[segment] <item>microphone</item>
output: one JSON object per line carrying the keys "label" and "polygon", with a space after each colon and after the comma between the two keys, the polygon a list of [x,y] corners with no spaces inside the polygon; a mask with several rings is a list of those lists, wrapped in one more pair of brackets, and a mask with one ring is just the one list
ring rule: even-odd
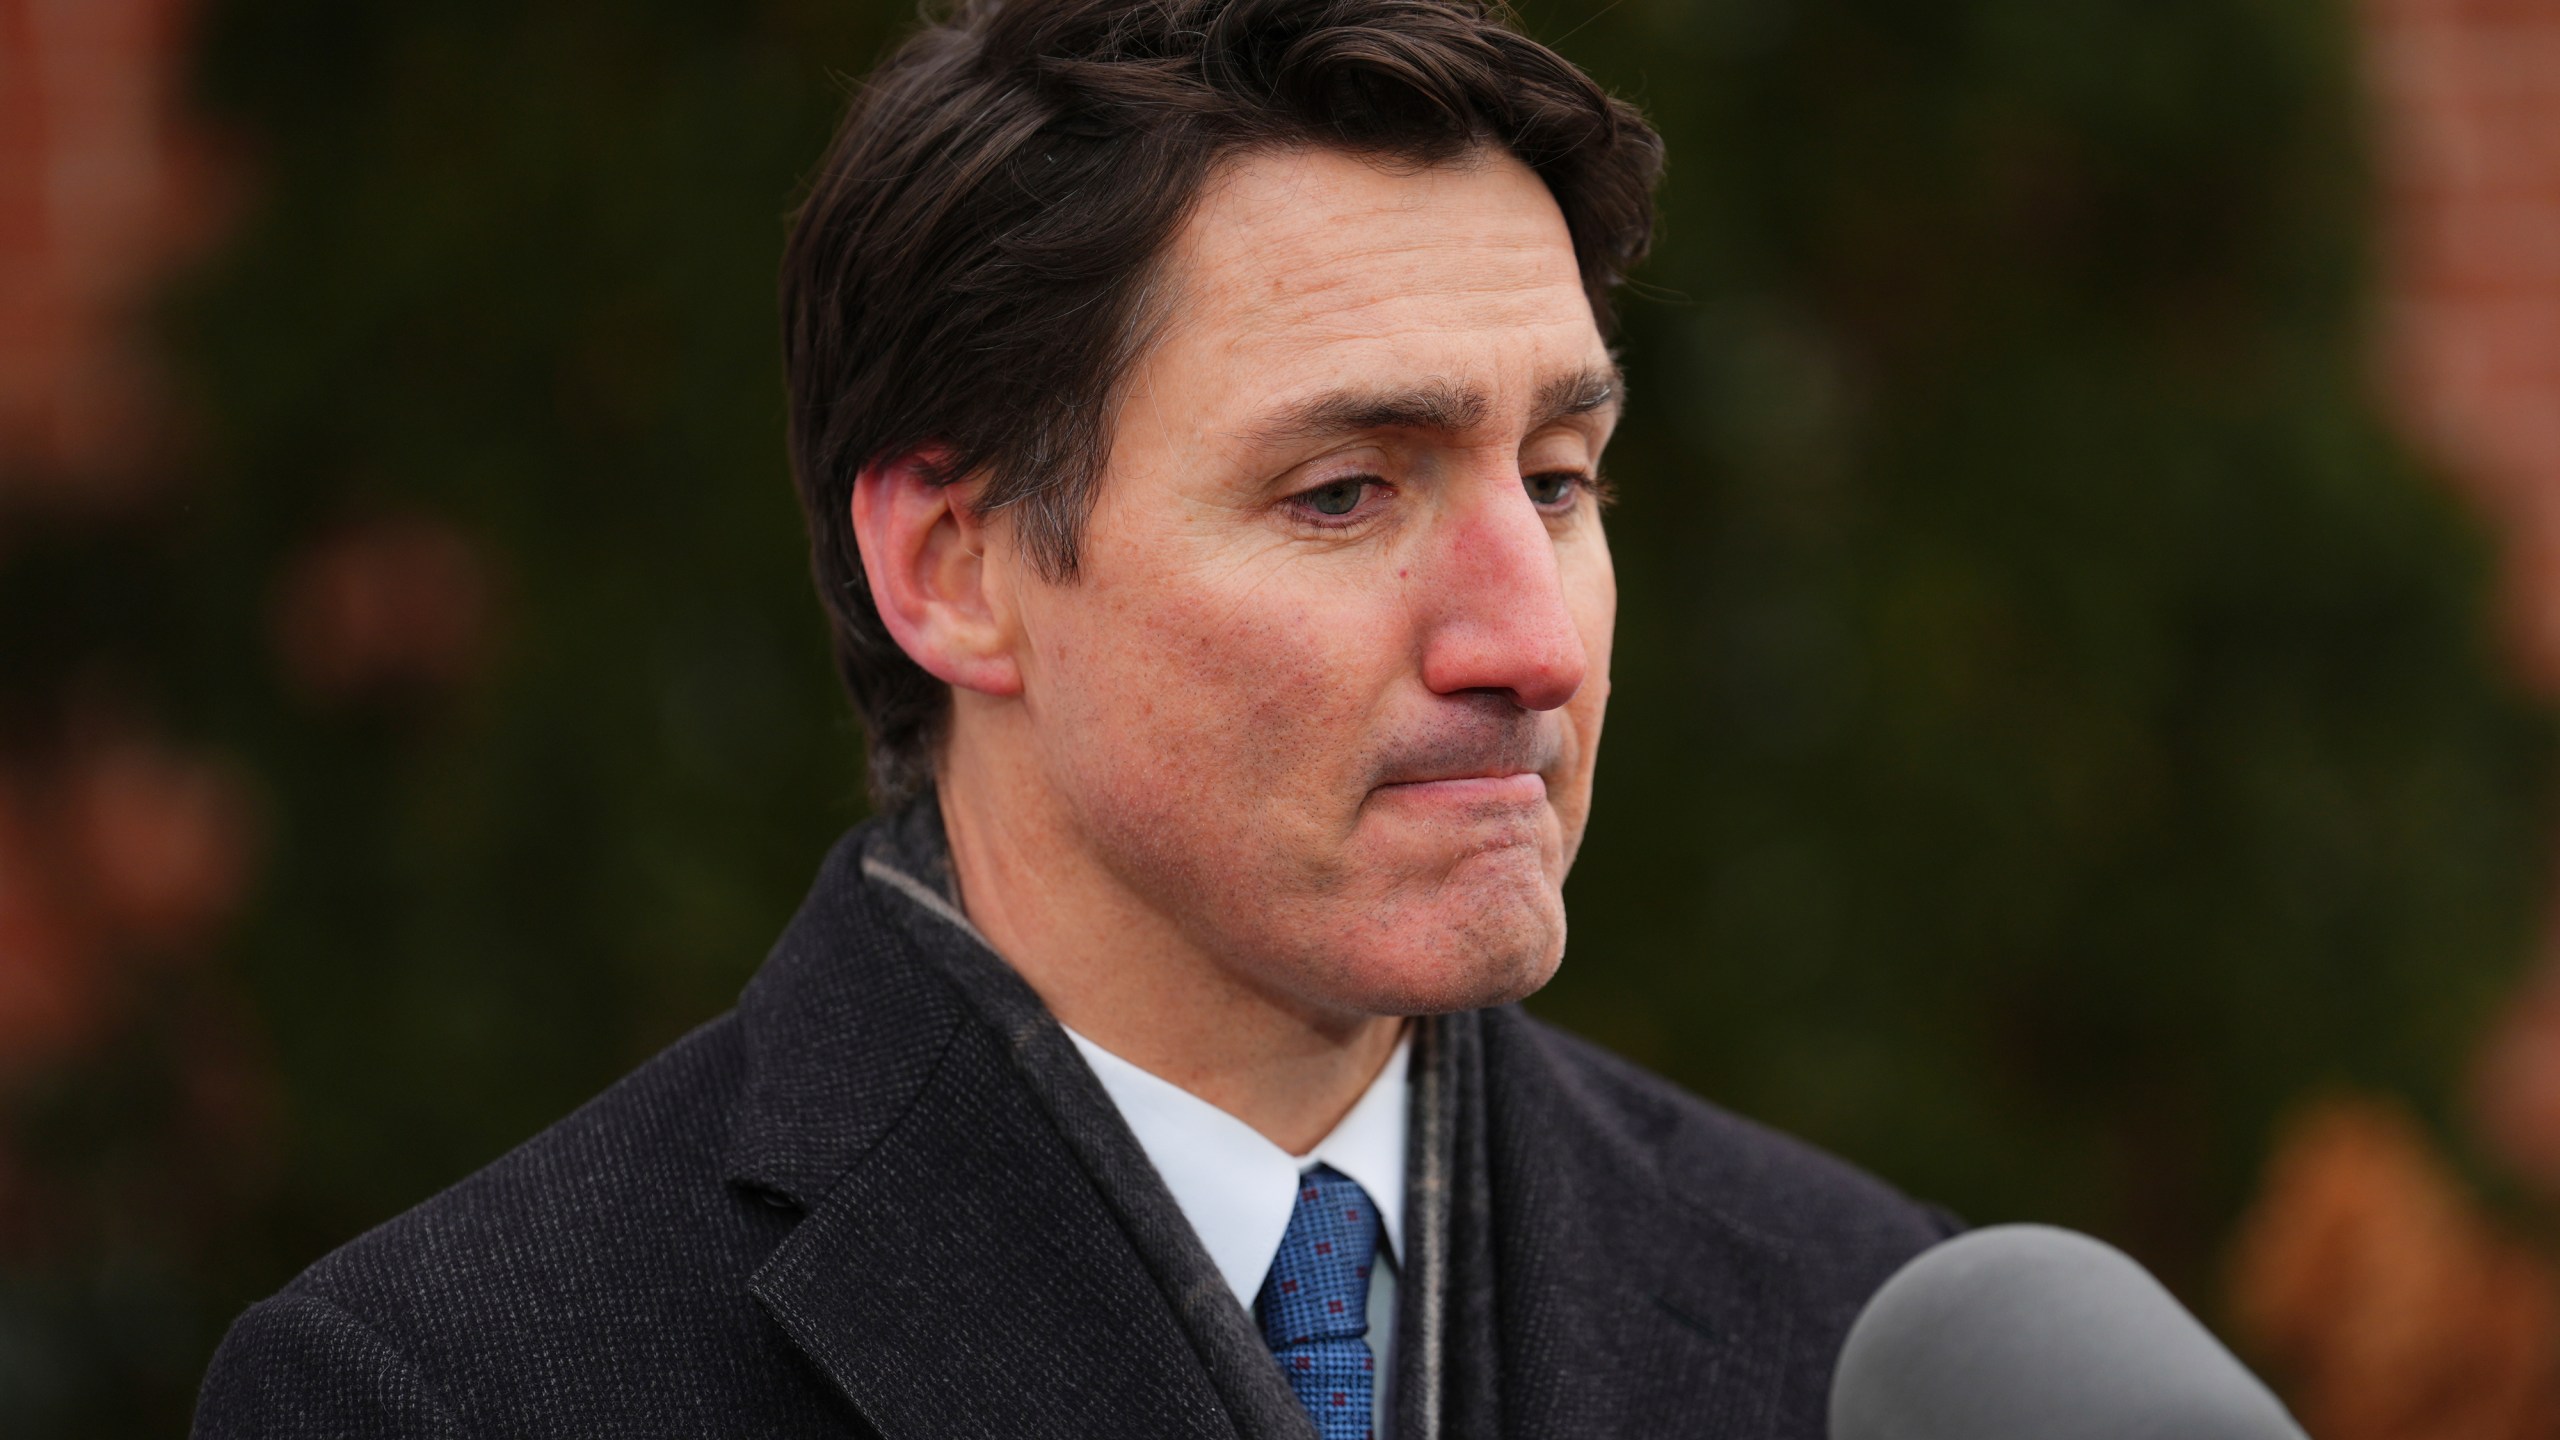
{"label": "microphone", "polygon": [[1921,1253],[1891,1278],[1860,1313],[1845,1343],[1830,1393],[1829,1440],[2308,1440],[2280,1402],[2136,1261],[2096,1239],[2048,1225],[2005,1225],[1968,1232]]}

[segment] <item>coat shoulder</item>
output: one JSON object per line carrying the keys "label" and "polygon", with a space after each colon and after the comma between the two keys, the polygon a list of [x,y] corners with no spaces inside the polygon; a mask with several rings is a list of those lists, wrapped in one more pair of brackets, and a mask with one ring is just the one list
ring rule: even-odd
{"label": "coat shoulder", "polygon": [[411,1356],[352,1313],[311,1295],[283,1294],[254,1305],[230,1329],[200,1391],[193,1431],[198,1440],[235,1436],[271,1437],[275,1440],[321,1440],[350,1435],[446,1440],[462,1433],[450,1411]]}
{"label": "coat shoulder", "polygon": [[614,1283],[608,1263],[620,1250],[648,1248],[660,1269],[671,1259],[660,1247],[671,1234],[715,1230],[736,1208],[721,1173],[731,1099],[742,1083],[733,1018],[725,1016],[694,1031],[574,1111],[448,1189],[329,1253],[289,1286],[373,1316],[431,1307],[451,1282],[515,1291],[530,1287],[533,1272],[552,1268],[585,1286]]}
{"label": "coat shoulder", "polygon": [[788,1225],[788,1217],[727,1184],[723,1164],[731,1102],[745,1081],[734,1021],[726,1016],[697,1030],[564,1118],[461,1182],[337,1248],[235,1323],[209,1371],[199,1406],[199,1435],[272,1432],[230,1423],[243,1415],[274,1416],[266,1400],[298,1405],[345,1394],[398,1405],[430,1434],[446,1415],[474,1424],[612,1428],[628,1407],[664,1418],[719,1419],[672,1389],[674,1380],[763,1352],[770,1338],[744,1283]]}
{"label": "coat shoulder", "polygon": [[1911,1198],[1884,1181],[1815,1145],[1725,1109],[1577,1036],[1515,1010],[1496,1013],[1486,1043],[1505,1051],[1504,1064],[1536,1076],[1584,1137],[1583,1143],[1611,1152],[1616,1162],[1651,1174],[1668,1198],[1748,1240],[1828,1268],[1835,1264],[1863,1273],[1894,1264],[1963,1228],[1949,1211]]}

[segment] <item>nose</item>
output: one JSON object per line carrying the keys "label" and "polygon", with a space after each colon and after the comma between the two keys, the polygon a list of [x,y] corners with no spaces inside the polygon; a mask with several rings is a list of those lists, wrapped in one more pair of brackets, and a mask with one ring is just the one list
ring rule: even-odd
{"label": "nose", "polygon": [[1529,711],[1547,711],[1565,706],[1585,681],[1589,661],[1568,597],[1555,537],[1515,472],[1505,481],[1489,476],[1448,514],[1433,541],[1435,552],[1413,578],[1427,583],[1423,602],[1428,618],[1422,665],[1424,683],[1436,693],[1501,692]]}

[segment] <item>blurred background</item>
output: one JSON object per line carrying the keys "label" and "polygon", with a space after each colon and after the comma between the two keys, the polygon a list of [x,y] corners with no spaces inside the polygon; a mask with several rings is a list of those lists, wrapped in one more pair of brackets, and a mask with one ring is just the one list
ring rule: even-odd
{"label": "blurred background", "polygon": [[[1671,140],[1663,238],[1625,325],[1637,403],[1612,458],[1624,607],[1610,740],[1562,978],[1532,1006],[1731,1106],[1809,1136],[1976,1220],[2049,1219],[2125,1244],[2269,1372],[2323,1440],[2560,1435],[2560,947],[2553,942],[2552,709],[2560,690],[2560,0],[1560,0],[1529,8],[1529,28],[1644,105]],[[892,0],[0,0],[0,1434],[173,1435],[225,1323],[325,1250],[483,1164],[732,1000],[860,800],[860,736],[834,686],[783,455],[773,278],[787,211],[847,92],[906,17]]]}

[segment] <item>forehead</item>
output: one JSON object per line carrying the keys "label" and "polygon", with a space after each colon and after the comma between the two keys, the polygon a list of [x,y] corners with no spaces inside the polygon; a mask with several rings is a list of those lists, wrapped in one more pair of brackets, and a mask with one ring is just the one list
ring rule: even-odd
{"label": "forehead", "polygon": [[1158,406],[1180,397],[1201,408],[1228,412],[1284,406],[1295,396],[1346,383],[1399,383],[1423,376],[1524,403],[1555,375],[1607,362],[1562,215],[1541,179],[1515,158],[1495,150],[1427,167],[1390,167],[1330,150],[1287,150],[1246,154],[1216,171],[1168,253],[1162,329],[1131,381]]}

